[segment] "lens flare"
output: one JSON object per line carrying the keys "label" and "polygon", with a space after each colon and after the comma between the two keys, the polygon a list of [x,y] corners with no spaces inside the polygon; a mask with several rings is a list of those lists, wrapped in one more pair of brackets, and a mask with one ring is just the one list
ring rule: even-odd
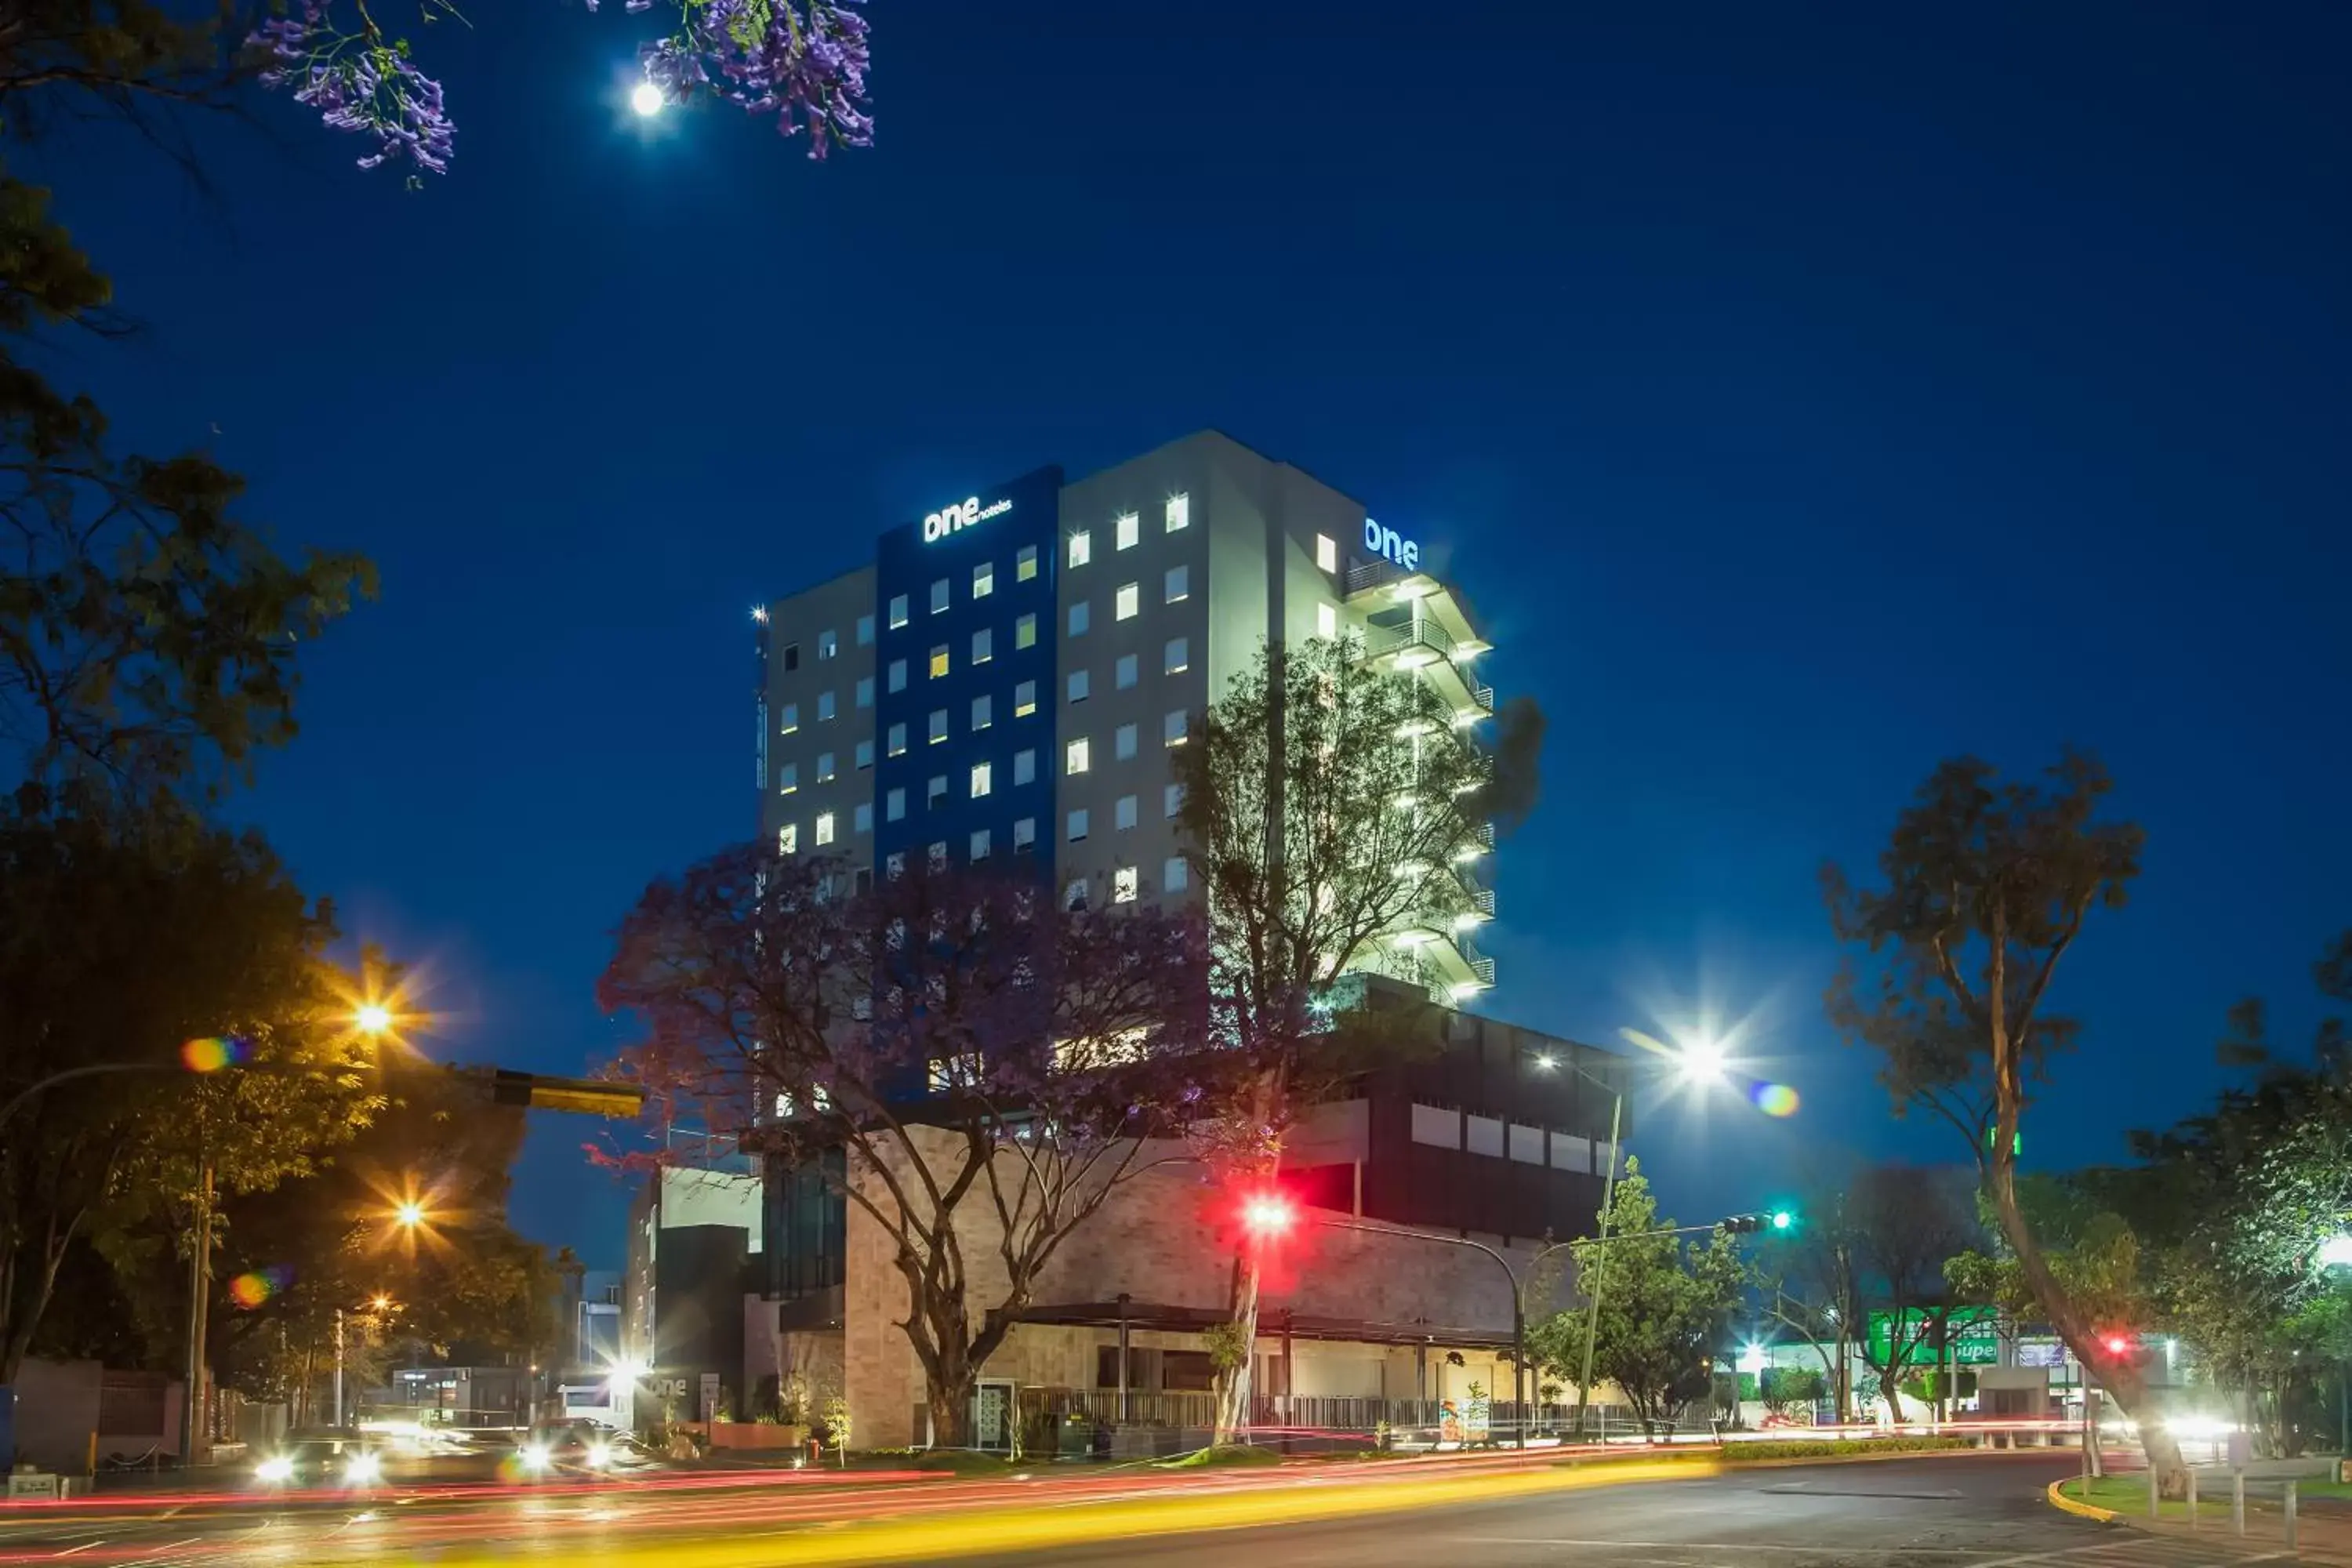
{"label": "lens flare", "polygon": [[265,1269],[241,1274],[229,1282],[228,1290],[232,1301],[239,1310],[253,1310],[286,1289],[292,1279],[292,1270],[283,1266],[274,1266]]}
{"label": "lens flare", "polygon": [[209,1073],[247,1061],[252,1053],[250,1042],[236,1037],[193,1038],[183,1046],[181,1055],[184,1063],[192,1072]]}
{"label": "lens flare", "polygon": [[1751,1089],[1750,1098],[1759,1110],[1771,1117],[1784,1119],[1794,1116],[1800,1108],[1799,1093],[1790,1086],[1759,1082]]}

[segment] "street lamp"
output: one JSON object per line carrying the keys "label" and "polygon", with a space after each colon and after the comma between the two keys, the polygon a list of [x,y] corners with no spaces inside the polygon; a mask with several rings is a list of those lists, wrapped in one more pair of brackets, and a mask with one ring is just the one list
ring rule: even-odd
{"label": "street lamp", "polygon": [[389,1007],[380,1002],[370,1001],[362,1004],[354,1009],[352,1023],[359,1032],[369,1037],[379,1037],[390,1031],[394,1023],[394,1016]]}
{"label": "street lamp", "polygon": [[404,1229],[415,1230],[424,1223],[426,1217],[426,1212],[422,1204],[412,1199],[396,1204],[392,1215],[395,1223]]}

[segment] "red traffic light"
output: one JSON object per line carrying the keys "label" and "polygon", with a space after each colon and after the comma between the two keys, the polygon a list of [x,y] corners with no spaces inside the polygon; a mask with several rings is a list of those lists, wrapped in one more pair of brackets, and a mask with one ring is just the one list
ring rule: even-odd
{"label": "red traffic light", "polygon": [[2127,1352],[2131,1347],[2131,1341],[2126,1336],[2119,1334],[2110,1334],[2105,1337],[2104,1342],[2105,1347],[2110,1353],[2120,1356]]}
{"label": "red traffic light", "polygon": [[1296,1223],[1297,1216],[1296,1205],[1287,1198],[1278,1194],[1255,1194],[1244,1199],[1240,1211],[1243,1227],[1257,1239],[1270,1239],[1287,1233]]}

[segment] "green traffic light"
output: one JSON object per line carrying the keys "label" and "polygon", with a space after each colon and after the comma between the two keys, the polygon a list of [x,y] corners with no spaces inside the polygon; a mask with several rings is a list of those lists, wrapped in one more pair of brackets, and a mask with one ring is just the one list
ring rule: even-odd
{"label": "green traffic light", "polygon": [[1795,1221],[1791,1211],[1777,1210],[1770,1215],[1770,1221],[1773,1228],[1777,1231],[1785,1231],[1790,1228]]}

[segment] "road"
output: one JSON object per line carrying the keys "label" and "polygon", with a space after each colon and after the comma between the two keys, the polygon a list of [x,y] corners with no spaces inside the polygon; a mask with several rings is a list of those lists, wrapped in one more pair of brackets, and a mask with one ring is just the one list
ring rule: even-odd
{"label": "road", "polygon": [[1239,1562],[1355,1568],[1476,1563],[1482,1568],[1593,1563],[1654,1568],[2174,1568],[2254,1560],[2257,1552],[2143,1536],[2061,1515],[2041,1500],[2046,1482],[2073,1469],[2065,1457],[1985,1455],[1732,1471],[1712,1477],[1601,1484],[1547,1465],[1499,1464],[1482,1472],[1420,1466],[1342,1467],[1031,1482],[939,1480],[844,1489],[821,1479],[529,1489],[331,1502],[0,1510],[0,1564],[166,1568],[303,1564],[563,1563],[653,1568],[760,1568],[772,1564],[892,1563],[946,1556],[987,1568],[1136,1568]]}

